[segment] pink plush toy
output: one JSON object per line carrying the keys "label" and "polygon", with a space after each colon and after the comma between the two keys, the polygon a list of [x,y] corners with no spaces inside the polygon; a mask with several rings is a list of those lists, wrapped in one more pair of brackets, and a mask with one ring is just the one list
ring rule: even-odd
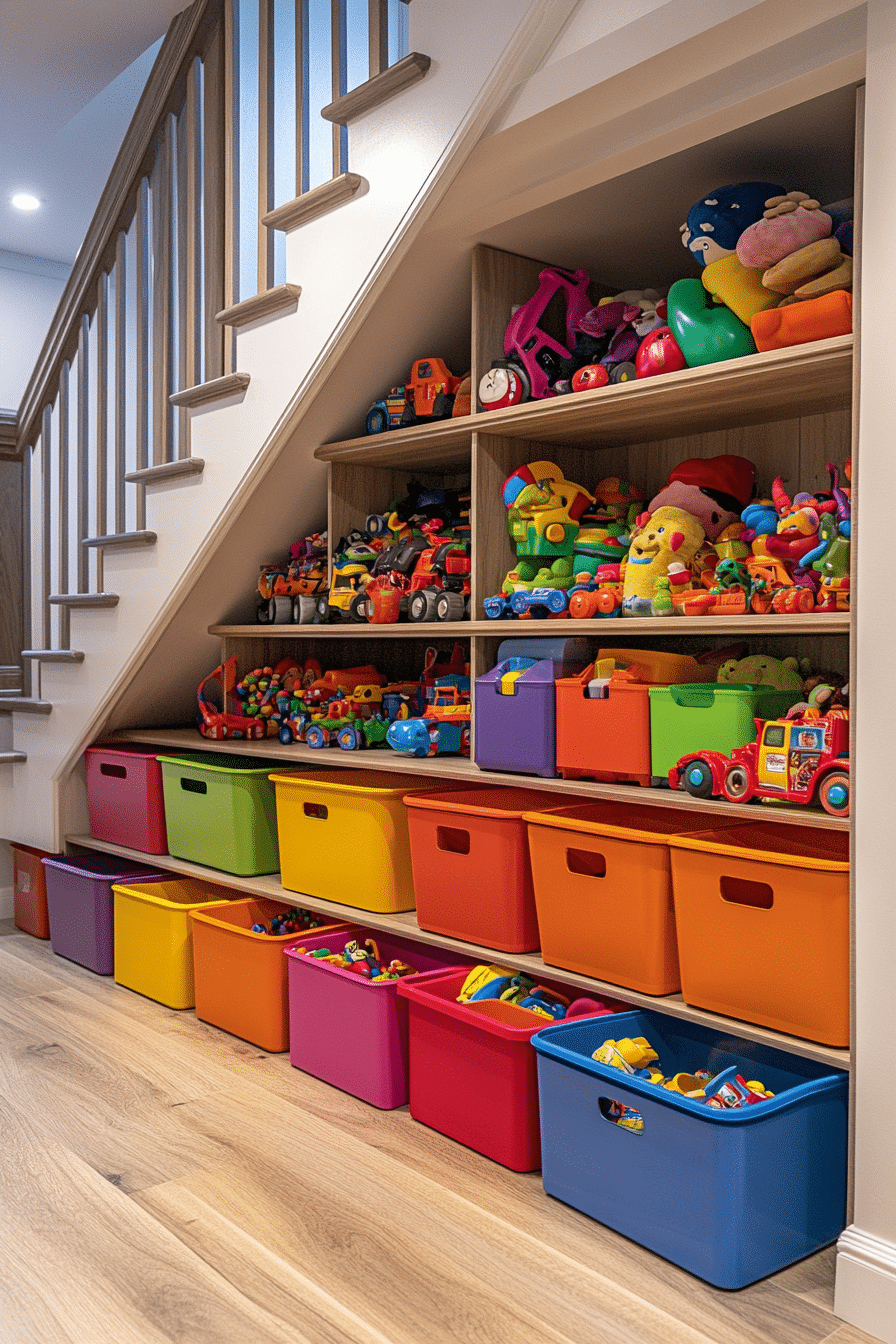
{"label": "pink plush toy", "polygon": [[767,270],[800,249],[830,236],[832,229],[832,217],[821,209],[818,202],[802,192],[792,192],[784,196],[775,196],[767,200],[763,218],[750,225],[740,236],[736,245],[736,255],[745,267]]}
{"label": "pink plush toy", "polygon": [[752,497],[755,479],[755,465],[745,458],[728,454],[706,459],[689,459],[678,464],[670,474],[668,483],[649,504],[648,512],[651,516],[658,508],[667,507],[681,509],[698,520],[708,540],[713,543],[723,531],[736,521]]}

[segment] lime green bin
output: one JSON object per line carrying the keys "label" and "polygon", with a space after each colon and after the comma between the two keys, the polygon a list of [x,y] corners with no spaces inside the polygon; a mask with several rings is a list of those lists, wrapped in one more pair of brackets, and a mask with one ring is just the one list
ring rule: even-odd
{"label": "lime green bin", "polygon": [[271,763],[258,758],[216,753],[198,753],[187,756],[159,756],[170,855],[240,876],[252,876],[277,872],[280,868],[274,787],[269,778]]}
{"label": "lime green bin", "polygon": [[669,770],[685,755],[701,751],[712,750],[728,755],[736,748],[755,740],[755,718],[770,719],[781,717],[802,697],[800,691],[779,689],[763,685],[727,683],[700,683],[649,687],[651,747],[651,774],[655,782],[667,783]]}

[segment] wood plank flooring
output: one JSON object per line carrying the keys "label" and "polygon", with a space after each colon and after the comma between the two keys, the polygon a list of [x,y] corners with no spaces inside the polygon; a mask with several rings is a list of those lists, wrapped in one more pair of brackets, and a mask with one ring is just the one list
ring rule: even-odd
{"label": "wood plank flooring", "polygon": [[169,1010],[65,960],[5,920],[0,934],[0,1344],[450,1344],[505,1344],[517,1338],[554,1344],[870,1344],[871,1339],[833,1316],[833,1247],[738,1294],[718,1291],[543,1194],[539,1174],[516,1175],[413,1121],[406,1109],[383,1113],[292,1068],[286,1055],[270,1055],[196,1020],[194,1013]]}

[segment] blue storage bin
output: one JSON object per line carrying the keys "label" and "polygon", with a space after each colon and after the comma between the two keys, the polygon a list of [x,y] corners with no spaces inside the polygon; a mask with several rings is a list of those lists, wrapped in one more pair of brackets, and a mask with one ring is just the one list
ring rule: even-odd
{"label": "blue storage bin", "polygon": [[[848,1077],[827,1065],[654,1012],[635,1011],[596,1019],[574,1020],[541,1030],[531,1040],[537,1051],[544,1187],[547,1192],[714,1285],[728,1289],[741,1288],[835,1241],[846,1223]],[[666,1076],[706,1068],[715,1074],[735,1064],[745,1079],[759,1079],[776,1097],[738,1110],[717,1110],[594,1061],[590,1056],[605,1040],[644,1036],[659,1056],[658,1066]],[[603,1113],[613,1100],[640,1112],[643,1130],[625,1129]]]}

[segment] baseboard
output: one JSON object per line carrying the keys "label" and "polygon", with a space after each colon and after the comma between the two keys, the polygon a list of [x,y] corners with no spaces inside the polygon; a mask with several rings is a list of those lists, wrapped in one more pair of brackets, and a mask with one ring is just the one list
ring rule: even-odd
{"label": "baseboard", "polygon": [[12,918],[14,913],[14,887],[0,888],[0,918],[5,919]]}
{"label": "baseboard", "polygon": [[896,1344],[896,1245],[865,1232],[853,1225],[847,1228],[838,1241],[834,1313],[850,1324],[878,1338],[886,1344]]}

